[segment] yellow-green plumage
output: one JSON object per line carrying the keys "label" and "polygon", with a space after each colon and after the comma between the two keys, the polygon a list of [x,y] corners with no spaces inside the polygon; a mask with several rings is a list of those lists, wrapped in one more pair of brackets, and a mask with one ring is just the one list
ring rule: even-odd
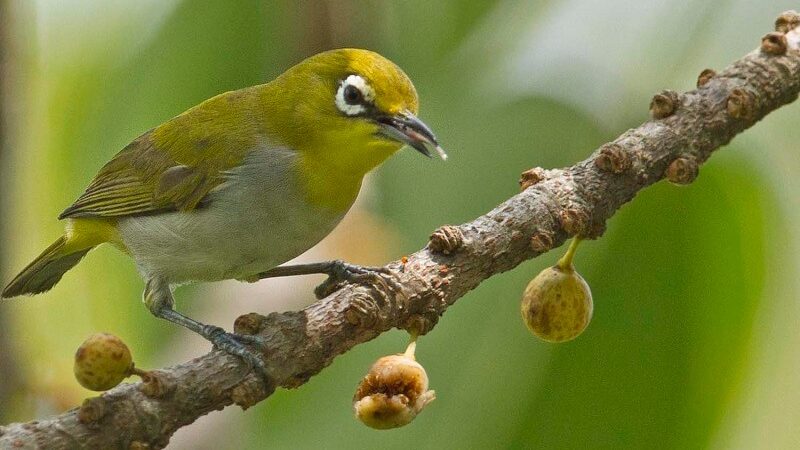
{"label": "yellow-green plumage", "polygon": [[212,342],[216,347],[242,357],[266,379],[267,375],[262,358],[242,344],[252,340],[188,318],[174,309],[173,287],[186,282],[234,279],[251,281],[268,277],[322,272],[345,281],[349,273],[363,275],[370,270],[335,262],[279,267],[323,239],[338,223],[357,197],[364,175],[406,144],[429,156],[428,146],[433,146],[444,156],[429,128],[415,117],[419,103],[412,83],[398,67],[381,56],[365,50],[343,49],[317,54],[290,69],[270,83],[218,95],[141,135],[105,164],[80,198],[58,217],[66,220],[65,233],[6,286],[2,298],[48,291],[95,246],[108,242],[130,255],[145,282],[144,303],[154,315],[190,329]]}
{"label": "yellow-green plumage", "polygon": [[61,236],[18,274],[7,286],[2,293],[2,297],[12,297],[28,294],[36,294],[48,291],[60,280],[64,273],[73,267],[95,246],[108,242],[115,243],[119,242],[113,221],[92,218],[68,223],[65,235]]}
{"label": "yellow-green plumage", "polygon": [[[418,110],[417,94],[410,80],[397,66],[374,52],[355,49],[341,49],[315,55],[290,69],[270,83],[217,95],[138,137],[103,167],[82,196],[59,216],[67,221],[66,234],[23,271],[3,292],[4,297],[37,293],[48,289],[92,247],[108,241],[132,256],[144,278],[168,285],[190,281],[232,278],[247,279],[298,255],[327,235],[356,199],[364,175],[398,150],[404,143],[381,135],[381,121],[394,117],[412,117]],[[362,115],[348,116],[334,97],[341,94],[344,79],[354,74],[367,82],[369,97]],[[427,128],[422,125],[427,144],[435,141]],[[422,135],[408,132],[413,141]]]}

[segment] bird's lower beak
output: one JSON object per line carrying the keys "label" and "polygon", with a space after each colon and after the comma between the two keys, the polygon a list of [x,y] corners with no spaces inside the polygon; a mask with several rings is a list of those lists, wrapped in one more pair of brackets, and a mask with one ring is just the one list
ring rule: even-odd
{"label": "bird's lower beak", "polygon": [[383,116],[377,120],[380,127],[379,133],[384,136],[396,141],[409,145],[416,150],[426,156],[432,157],[428,147],[434,148],[443,160],[447,159],[447,155],[439,145],[434,134],[427,125],[410,112],[405,112],[392,116]]}

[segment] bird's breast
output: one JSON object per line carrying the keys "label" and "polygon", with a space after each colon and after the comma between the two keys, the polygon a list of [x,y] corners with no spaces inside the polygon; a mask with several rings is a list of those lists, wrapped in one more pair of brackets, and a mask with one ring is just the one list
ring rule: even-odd
{"label": "bird's breast", "polygon": [[173,212],[156,215],[126,218],[119,222],[120,235],[144,276],[160,276],[172,283],[181,283],[189,281],[211,281],[234,278],[243,279],[281,264],[303,253],[329,234],[347,210],[335,211],[309,202],[299,172],[299,160],[295,151],[280,149],[258,149],[249,154],[242,165],[224,174],[225,182],[211,192],[201,208],[186,212]]}

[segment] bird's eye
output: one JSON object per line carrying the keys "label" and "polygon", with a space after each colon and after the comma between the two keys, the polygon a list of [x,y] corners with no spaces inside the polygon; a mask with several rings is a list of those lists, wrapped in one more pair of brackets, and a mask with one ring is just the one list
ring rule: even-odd
{"label": "bird's eye", "polygon": [[374,92],[372,88],[364,78],[358,75],[350,75],[341,81],[335,97],[335,102],[338,109],[343,113],[349,116],[357,116],[365,113],[374,100]]}
{"label": "bird's eye", "polygon": [[346,85],[344,91],[343,96],[346,103],[350,105],[356,105],[362,103],[363,95],[360,90],[356,87],[352,85]]}

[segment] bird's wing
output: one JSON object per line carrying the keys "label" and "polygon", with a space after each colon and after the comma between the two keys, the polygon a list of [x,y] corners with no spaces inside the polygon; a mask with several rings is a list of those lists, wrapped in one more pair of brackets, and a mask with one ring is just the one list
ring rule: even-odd
{"label": "bird's wing", "polygon": [[255,144],[249,141],[253,135],[246,118],[233,116],[225,107],[232,102],[224,98],[228,93],[211,99],[164,124],[144,134],[132,142],[103,167],[83,194],[59,216],[60,219],[83,217],[114,217],[149,214],[166,211],[186,211],[198,208],[211,190],[226,181],[226,174],[240,163]]}

